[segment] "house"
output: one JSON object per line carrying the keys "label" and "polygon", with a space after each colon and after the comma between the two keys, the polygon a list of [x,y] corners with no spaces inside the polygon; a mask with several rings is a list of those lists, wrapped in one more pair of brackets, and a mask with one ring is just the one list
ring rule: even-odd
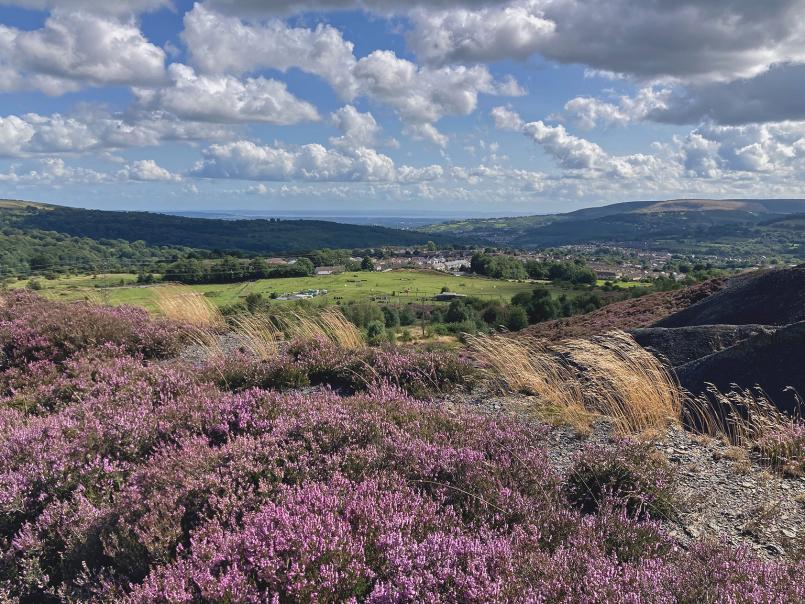
{"label": "house", "polygon": [[314,274],[316,275],[323,276],[336,274],[343,273],[346,267],[343,266],[319,266],[314,269]]}

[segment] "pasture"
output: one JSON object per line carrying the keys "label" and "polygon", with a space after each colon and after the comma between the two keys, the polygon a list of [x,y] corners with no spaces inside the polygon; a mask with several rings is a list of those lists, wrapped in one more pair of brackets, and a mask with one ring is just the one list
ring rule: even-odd
{"label": "pasture", "polygon": [[[234,304],[252,293],[258,293],[268,298],[273,294],[280,296],[310,289],[328,290],[328,294],[311,299],[317,304],[331,304],[365,300],[403,304],[434,297],[445,287],[456,293],[507,302],[518,292],[533,290],[535,282],[514,282],[471,276],[459,276],[431,271],[400,270],[388,272],[350,272],[333,275],[259,280],[230,284],[208,284],[187,286],[199,292],[220,307]],[[130,274],[61,277],[54,279],[36,279],[43,287],[38,293],[48,298],[62,300],[87,300],[110,305],[129,304],[156,311],[154,289],[160,285],[138,285],[134,282],[137,276]],[[11,283],[12,288],[27,287],[27,279]],[[539,284],[554,289],[550,284]]]}

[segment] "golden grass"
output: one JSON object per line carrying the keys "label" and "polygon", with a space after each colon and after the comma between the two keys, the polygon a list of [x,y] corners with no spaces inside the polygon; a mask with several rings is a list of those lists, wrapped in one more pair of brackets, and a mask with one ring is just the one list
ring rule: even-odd
{"label": "golden grass", "polygon": [[728,393],[722,393],[714,385],[709,385],[706,394],[690,398],[686,404],[684,414],[686,422],[691,428],[714,437],[721,438],[736,446],[746,446],[764,435],[777,430],[787,419],[767,398],[761,390],[754,391],[735,388]]}
{"label": "golden grass", "polygon": [[552,343],[531,339],[515,339],[504,335],[468,336],[470,347],[481,360],[489,377],[503,389],[533,394],[541,401],[535,412],[546,419],[568,423],[582,430],[587,429],[594,418],[604,416],[612,419],[620,433],[641,434],[681,421],[683,394],[672,374],[651,354],[638,345],[629,335],[622,332],[612,332],[603,336]]}
{"label": "golden grass", "polygon": [[342,348],[352,350],[364,347],[364,341],[361,332],[353,323],[348,320],[338,308],[328,307],[318,312],[310,313],[301,313],[293,312],[276,316],[287,336],[303,339],[313,339],[322,337]]}
{"label": "golden grass", "polygon": [[225,327],[225,321],[218,308],[201,294],[185,286],[179,285],[164,285],[154,288],[155,301],[160,313],[166,318],[184,324],[189,338],[194,344],[205,350],[208,356],[222,356],[224,353],[218,333]]}
{"label": "golden grass", "polygon": [[187,287],[179,285],[163,285],[153,289],[156,305],[163,316],[171,320],[202,328],[219,328],[225,323],[217,307],[201,294]]}
{"label": "golden grass", "polygon": [[285,339],[282,331],[268,317],[251,315],[243,315],[232,319],[233,331],[238,340],[241,347],[255,357],[261,360],[268,360],[278,355],[280,342]]}

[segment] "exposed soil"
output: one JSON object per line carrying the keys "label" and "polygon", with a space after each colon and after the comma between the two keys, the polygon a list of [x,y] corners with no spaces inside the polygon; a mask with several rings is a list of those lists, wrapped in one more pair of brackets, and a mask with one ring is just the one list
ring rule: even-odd
{"label": "exposed soil", "polygon": [[777,407],[789,413],[795,412],[798,408],[795,392],[805,396],[805,320],[795,324],[757,334],[726,349],[683,364],[675,369],[681,384],[690,392],[699,393],[704,391],[707,383],[711,383],[724,393],[733,383],[745,388],[757,385],[762,388]]}
{"label": "exposed soil", "polygon": [[728,348],[757,335],[773,333],[777,328],[773,326],[753,325],[710,325],[673,328],[650,327],[631,330],[630,333],[639,344],[665,361],[672,367],[677,367]]}
{"label": "exposed soil", "polygon": [[681,327],[685,326],[725,324],[738,325],[758,324],[769,325],[786,325],[805,320],[805,265],[787,269],[759,271],[743,274],[730,279],[724,288],[710,296],[671,315],[658,320],[654,326],[659,327]]}
{"label": "exposed soil", "polygon": [[[675,469],[681,502],[677,518],[662,521],[684,548],[696,538],[706,538],[747,546],[765,558],[794,558],[805,554],[805,477],[784,476],[771,471],[746,451],[729,446],[716,439],[694,435],[672,426],[666,433],[658,435],[651,441]],[[574,457],[587,443],[606,444],[615,441],[611,426],[603,421],[595,425],[591,434],[583,436],[566,427],[547,426],[534,419],[529,410],[539,403],[538,398],[521,395],[501,395],[481,389],[468,394],[454,395],[438,403],[454,406],[465,405],[489,414],[513,414],[534,425],[535,438],[543,439],[555,468],[562,474],[570,471]]]}

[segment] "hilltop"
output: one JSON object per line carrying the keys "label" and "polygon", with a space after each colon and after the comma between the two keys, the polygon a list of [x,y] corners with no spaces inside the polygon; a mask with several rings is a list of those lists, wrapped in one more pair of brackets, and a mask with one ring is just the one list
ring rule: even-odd
{"label": "hilltop", "polygon": [[55,232],[70,236],[104,240],[142,241],[151,246],[167,246],[266,254],[299,253],[322,248],[360,248],[390,246],[422,245],[433,239],[436,243],[446,244],[456,240],[454,236],[425,233],[374,226],[353,225],[315,220],[290,220],[268,219],[230,220],[185,217],[146,212],[133,212],[92,210],[13,200],[0,200],[0,226],[11,227],[24,232],[40,231]]}
{"label": "hilltop", "polygon": [[513,247],[536,248],[580,244],[599,244],[620,245],[685,253],[724,255],[776,255],[801,259],[805,258],[805,231],[802,227],[805,217],[805,199],[757,199],[735,200],[680,199],[676,200],[628,202],[578,210],[564,214],[458,221],[432,225],[422,230],[436,234],[448,234],[469,239],[485,239]]}

